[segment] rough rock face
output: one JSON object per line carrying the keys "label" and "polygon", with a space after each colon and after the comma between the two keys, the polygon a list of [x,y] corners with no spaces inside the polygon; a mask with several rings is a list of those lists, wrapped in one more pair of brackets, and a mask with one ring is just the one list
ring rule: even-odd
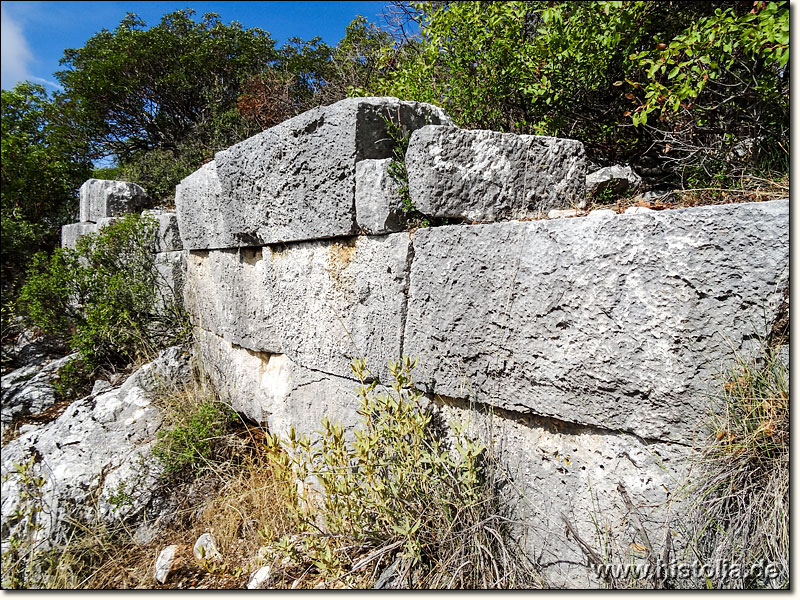
{"label": "rough rock face", "polygon": [[183,251],[155,252],[154,258],[157,275],[156,290],[157,295],[156,302],[158,307],[169,306],[174,303],[181,305],[183,301],[183,290],[187,261],[187,253]]}
{"label": "rough rock face", "polygon": [[377,377],[384,379],[386,363],[401,356],[409,241],[407,232],[385,236],[365,237],[271,247],[190,253],[186,292],[186,306],[193,315],[195,324],[224,338],[231,343],[257,352],[282,353],[299,365],[341,377],[353,377],[349,362],[356,357],[366,358],[369,370]]}
{"label": "rough rock face", "polygon": [[406,225],[399,193],[399,185],[389,174],[388,169],[391,159],[360,160],[356,165],[356,177],[355,208],[358,227],[367,234],[374,235],[401,231]]}
{"label": "rough rock face", "polygon": [[405,159],[411,199],[416,208],[428,216],[440,218],[460,218],[475,221],[489,221],[539,217],[551,209],[583,207],[585,203],[585,158],[583,144],[574,140],[486,131],[464,130],[449,126],[426,126],[412,133]]}
{"label": "rough rock face", "polygon": [[75,249],[78,240],[85,235],[97,232],[97,224],[81,222],[82,223],[75,223],[62,226],[61,231],[61,247]]}
{"label": "rough rock face", "polygon": [[265,244],[352,235],[356,230],[354,207],[356,162],[365,159],[386,158],[391,154],[392,142],[387,133],[385,119],[399,119],[403,126],[412,130],[429,123],[450,122],[441,109],[428,104],[401,102],[395,98],[353,98],[308,111],[218,153],[212,166],[207,165],[181,182],[176,192],[181,234],[185,248],[198,249],[257,246]]}
{"label": "rough rock face", "polygon": [[[615,557],[625,557],[624,562],[638,562],[631,555],[631,545],[643,543],[635,519],[640,517],[657,554],[661,555],[668,528],[678,529],[683,508],[677,493],[686,482],[688,446],[642,440],[634,436],[513,413],[469,410],[464,406],[445,405],[441,410],[444,420],[468,423],[467,433],[481,439],[494,440],[495,455],[502,461],[503,473],[499,475],[504,490],[505,508],[526,530],[518,525],[528,555],[537,559],[550,586],[572,588],[598,587],[604,582],[588,568],[585,555],[573,538],[565,533],[564,515],[578,534],[599,555],[606,558],[609,548]],[[670,536],[673,556],[678,555],[680,540]],[[636,509],[636,516],[626,506],[619,485]]]}
{"label": "rough rock face", "polygon": [[353,377],[350,365],[352,358],[364,358],[371,373],[386,382],[386,363],[401,356],[409,250],[409,236],[406,232],[386,236],[366,237],[333,241],[321,241],[264,249],[266,281],[264,287],[266,312],[281,338],[282,351],[297,364],[342,377]]}
{"label": "rough rock face", "polygon": [[[160,412],[152,402],[152,393],[161,386],[184,380],[189,376],[188,356],[177,347],[162,352],[155,361],[144,366],[128,378],[120,388],[75,401],[55,420],[26,433],[5,445],[2,454],[2,486],[1,535],[4,552],[13,534],[29,539],[43,550],[51,543],[63,543],[70,530],[69,519],[113,521],[131,517],[141,512],[153,497],[155,481],[160,468],[150,457],[149,452],[155,433],[163,421]],[[25,488],[19,465],[31,475],[41,476],[44,480],[41,490],[41,511],[34,516],[40,528],[25,532],[25,520],[19,516],[31,510],[19,493]]]}
{"label": "rough rock face", "polygon": [[89,179],[80,187],[80,222],[98,222],[101,218],[120,216],[128,213],[137,212],[144,208],[148,200],[146,192],[137,184],[128,182],[107,180]]}
{"label": "rough rock face", "polygon": [[32,362],[3,376],[0,382],[2,408],[0,408],[0,421],[5,425],[9,423],[14,419],[22,416],[39,414],[56,403],[56,391],[52,384],[60,369],[79,356],[75,353],[47,363],[44,358]]}
{"label": "rough rock face", "polygon": [[155,245],[154,250],[156,253],[177,251],[183,249],[178,226],[177,215],[174,210],[155,209],[151,210],[142,211],[142,216],[148,216],[156,221]]}
{"label": "rough rock face", "polygon": [[707,412],[707,394],[716,377],[730,362],[734,351],[750,356],[775,315],[788,280],[788,201],[714,206],[602,218],[579,218],[465,227],[455,226],[418,230],[415,238],[404,352],[419,355],[423,378],[437,393],[452,397],[475,397],[478,401],[521,412],[555,417],[565,421],[634,433],[642,437],[691,443],[693,432]]}
{"label": "rough rock face", "polygon": [[358,421],[356,411],[359,406],[356,381],[304,368],[291,361],[286,355],[254,351],[232,344],[220,336],[199,328],[194,328],[197,346],[204,370],[219,393],[222,400],[230,403],[233,409],[260,423],[267,423],[271,432],[286,435],[291,425],[300,433],[311,434],[321,426],[322,417],[326,417],[347,427],[353,427]]}
{"label": "rough rock face", "polygon": [[642,179],[629,165],[614,165],[609,167],[605,167],[586,175],[586,193],[590,196],[596,196],[608,190],[614,195],[619,195],[628,192],[635,193],[640,190],[642,183]]}
{"label": "rough rock face", "polygon": [[193,251],[188,254],[187,261],[185,296],[185,306],[192,316],[195,325],[223,337],[231,343],[252,350],[273,353],[282,352],[281,337],[265,304],[266,286],[265,263],[262,257],[262,248],[252,249],[232,249],[209,252]]}

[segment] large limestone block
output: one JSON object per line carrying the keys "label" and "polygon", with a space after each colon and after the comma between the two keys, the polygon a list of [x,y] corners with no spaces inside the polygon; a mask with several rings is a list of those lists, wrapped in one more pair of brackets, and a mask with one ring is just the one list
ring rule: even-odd
{"label": "large limestone block", "polygon": [[260,423],[268,425],[270,432],[286,435],[292,425],[299,433],[310,434],[320,429],[323,416],[350,429],[358,422],[357,410],[360,404],[355,381],[304,368],[291,361],[286,355],[254,351],[232,344],[217,334],[195,327],[195,338],[202,367],[223,401],[230,403],[233,409]]}
{"label": "large limestone block", "polygon": [[191,249],[206,249],[249,246],[350,235],[356,232],[354,204],[356,163],[364,159],[388,158],[394,145],[387,133],[385,119],[392,119],[410,131],[430,123],[450,123],[441,109],[428,104],[400,101],[395,98],[352,98],[306,112],[218,153],[212,167],[207,166],[182,181],[175,196],[184,247]]}
{"label": "large limestone block", "polygon": [[[668,530],[680,531],[682,513],[687,507],[679,502],[687,483],[690,448],[682,445],[642,440],[630,434],[618,434],[543,418],[489,410],[469,410],[466,406],[440,403],[439,414],[442,421],[452,425],[456,421],[467,424],[466,431],[471,437],[483,440],[494,449],[493,456],[501,468],[492,470],[503,489],[503,509],[517,523],[515,534],[519,536],[529,557],[538,563],[546,583],[555,588],[602,588],[604,583],[587,564],[586,556],[572,537],[567,535],[563,515],[581,538],[600,556],[616,563],[647,563],[644,553],[632,551],[633,543],[642,548],[642,536],[634,520],[638,514],[657,555],[661,557]],[[670,535],[672,558],[681,557],[683,540]],[[632,515],[623,498],[624,493],[637,511]]]}
{"label": "large limestone block", "polygon": [[80,221],[96,222],[105,217],[121,216],[128,213],[138,212],[145,207],[148,199],[145,190],[135,183],[120,181],[89,179],[80,187]]}
{"label": "large limestone block", "polygon": [[350,365],[352,358],[364,358],[371,373],[382,381],[387,379],[386,362],[397,360],[401,354],[408,271],[409,233],[399,233],[378,237],[362,237],[333,241],[319,241],[264,248],[266,312],[281,335],[283,352],[295,362],[305,367],[344,377],[353,377]]}
{"label": "large limestone block", "polygon": [[61,247],[73,249],[75,248],[79,239],[88,234],[97,232],[97,223],[81,222],[62,226],[61,231]]}
{"label": "large limestone block", "polygon": [[280,332],[272,312],[267,309],[268,292],[266,288],[265,262],[262,258],[262,249],[235,249],[189,252],[187,258],[186,285],[184,291],[186,308],[191,314],[195,325],[215,333],[231,343],[251,350],[274,353],[281,352],[282,346]]}
{"label": "large limestone block", "polygon": [[429,216],[439,218],[455,218],[487,222],[501,220],[541,217],[551,209],[584,207],[585,203],[585,157],[583,144],[577,141],[543,136],[521,135],[480,130],[464,130],[449,126],[426,126],[412,133],[405,159],[411,199],[417,209]]}
{"label": "large limestone block", "polygon": [[156,252],[169,252],[182,250],[183,246],[180,237],[176,211],[172,210],[155,209],[143,211],[141,216],[146,216],[154,220],[156,225],[154,246]]}
{"label": "large limestone block", "polygon": [[439,393],[453,397],[472,397],[504,408],[633,433],[643,437],[689,443],[709,408],[709,394],[720,387],[715,377],[727,368],[735,352],[745,357],[752,355],[775,315],[788,280],[789,234],[788,200],[759,203],[715,206],[598,218],[582,218],[473,226],[454,226],[419,230],[415,236],[404,353],[420,355],[421,378]]}
{"label": "large limestone block", "polygon": [[175,200],[179,231],[183,246],[187,249],[208,249],[237,247],[243,245],[241,239],[235,235],[232,228],[228,223],[230,212],[225,209],[223,200],[215,161],[211,161],[181,181],[176,190]]}
{"label": "large limestone block", "polygon": [[375,235],[400,231],[405,227],[405,220],[402,203],[400,197],[398,182],[393,179],[388,171],[392,159],[367,159],[356,163],[356,187],[355,208],[358,227],[367,234]]}

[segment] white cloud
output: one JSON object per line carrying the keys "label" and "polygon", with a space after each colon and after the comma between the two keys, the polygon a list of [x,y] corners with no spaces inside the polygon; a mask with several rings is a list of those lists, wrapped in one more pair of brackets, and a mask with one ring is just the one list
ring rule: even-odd
{"label": "white cloud", "polygon": [[0,73],[1,85],[3,89],[12,89],[16,83],[26,80],[43,84],[53,87],[61,87],[56,83],[30,74],[29,65],[34,59],[33,55],[24,36],[22,28],[8,13],[4,5],[0,5]]}
{"label": "white cloud", "polygon": [[9,16],[4,5],[0,9],[0,72],[3,89],[11,89],[18,82],[28,79],[28,63],[34,59],[25,39],[21,28],[18,23]]}

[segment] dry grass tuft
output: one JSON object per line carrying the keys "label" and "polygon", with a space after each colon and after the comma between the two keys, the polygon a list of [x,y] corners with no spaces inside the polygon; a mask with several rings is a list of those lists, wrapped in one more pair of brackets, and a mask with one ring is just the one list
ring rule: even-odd
{"label": "dry grass tuft", "polygon": [[[773,350],[766,350],[762,359],[752,363],[739,360],[732,370],[724,387],[725,413],[713,421],[711,438],[700,451],[699,465],[702,476],[692,495],[696,500],[696,517],[693,535],[694,549],[706,564],[717,564],[721,561],[742,566],[741,573],[717,573],[702,584],[718,588],[745,588],[788,587],[789,579],[789,393],[788,368]],[[754,565],[771,566],[767,574],[765,569],[752,569]]]}

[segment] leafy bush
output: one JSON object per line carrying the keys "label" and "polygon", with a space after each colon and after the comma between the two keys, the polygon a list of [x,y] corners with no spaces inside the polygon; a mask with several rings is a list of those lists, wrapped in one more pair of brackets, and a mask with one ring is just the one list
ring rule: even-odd
{"label": "leafy bush", "polygon": [[499,499],[485,444],[466,435],[463,425],[454,424],[455,437],[452,449],[433,431],[432,414],[421,406],[422,394],[414,389],[410,373],[415,363],[406,357],[389,367],[394,379],[391,390],[378,391],[376,382],[366,383],[368,375],[363,361],[354,361],[351,367],[361,382],[361,427],[353,431],[354,441],[348,441],[341,426],[325,420],[317,442],[290,430],[287,440],[271,435],[267,441],[277,477],[284,482],[302,543],[285,536],[275,547],[291,559],[300,560],[328,578],[344,578],[379,559],[389,564],[394,556],[397,575],[413,587],[516,587],[529,585],[531,574],[521,563],[519,551],[508,546],[508,523],[499,515]]}
{"label": "leafy bush", "polygon": [[387,52],[379,68],[384,72],[370,91],[439,104],[463,127],[571,137],[585,142],[589,157],[605,163],[630,162],[682,176],[701,173],[710,176],[721,167],[727,170],[757,170],[763,157],[783,168],[788,139],[788,3],[682,2],[677,8],[673,2],[547,2],[531,1],[420,2],[406,9],[420,27],[420,40]]}
{"label": "leafy bush", "polygon": [[35,250],[56,248],[61,226],[71,221],[78,207],[77,188],[90,175],[91,167],[88,158],[88,144],[71,128],[62,123],[59,114],[61,107],[57,99],[49,97],[43,86],[24,82],[15,86],[13,90],[2,90],[2,168],[0,172],[2,244],[2,286],[4,299],[14,295]]}
{"label": "leafy bush", "polygon": [[171,429],[159,431],[158,436],[159,441],[153,450],[154,455],[161,461],[167,474],[174,475],[188,470],[198,472],[209,463],[212,454],[213,440],[225,433],[228,424],[233,420],[234,414],[226,405],[212,401],[204,401],[195,407],[188,415],[184,415],[180,423]]}
{"label": "leafy bush", "polygon": [[121,220],[79,240],[75,250],[60,248],[50,256],[41,253],[36,256],[20,295],[20,301],[34,325],[48,332],[68,336],[71,349],[78,351],[90,370],[104,365],[113,367],[120,366],[149,354],[156,349],[176,343],[186,335],[186,319],[182,309],[174,298],[162,296],[164,288],[153,251],[156,224],[151,217],[136,215],[128,215]]}

